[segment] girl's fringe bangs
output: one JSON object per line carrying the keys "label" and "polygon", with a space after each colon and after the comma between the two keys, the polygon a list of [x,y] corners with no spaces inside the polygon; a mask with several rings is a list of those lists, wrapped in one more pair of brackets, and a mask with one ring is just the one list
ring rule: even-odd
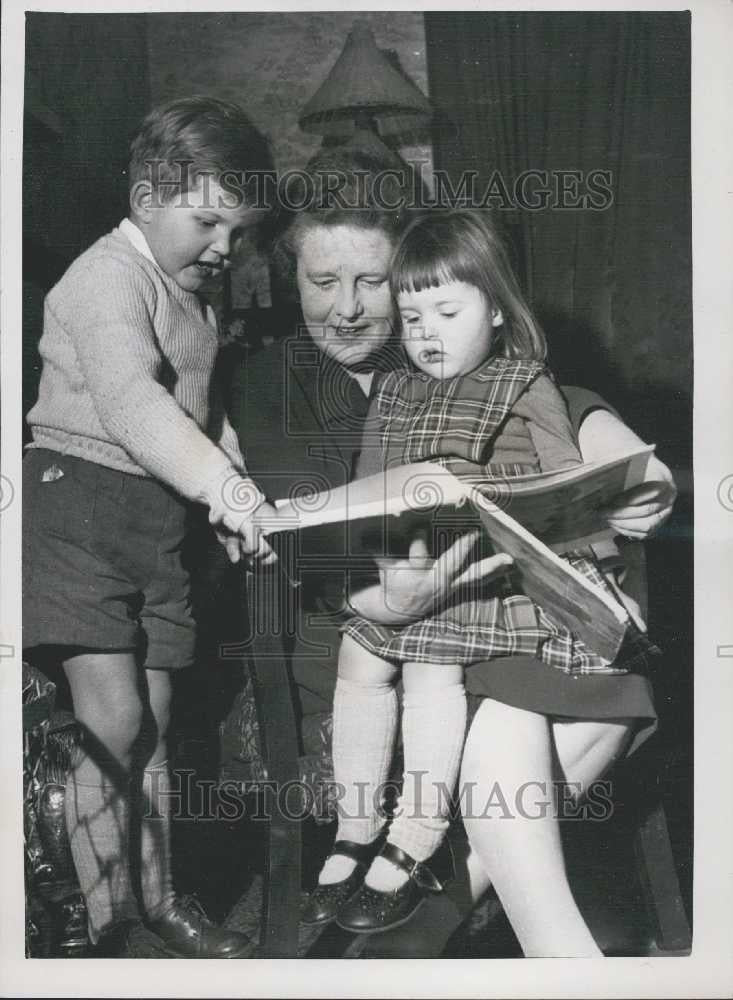
{"label": "girl's fringe bangs", "polygon": [[461,268],[452,266],[452,262],[443,258],[439,251],[433,252],[426,248],[411,248],[406,252],[399,252],[392,265],[391,280],[392,289],[394,294],[407,291],[419,292],[423,290],[458,281],[466,280],[466,276],[461,275]]}

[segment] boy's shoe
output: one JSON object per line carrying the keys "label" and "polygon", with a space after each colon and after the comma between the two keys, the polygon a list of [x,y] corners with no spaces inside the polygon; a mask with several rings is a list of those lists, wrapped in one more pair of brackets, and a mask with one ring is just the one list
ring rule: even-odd
{"label": "boy's shoe", "polygon": [[162,941],[164,949],[171,957],[225,959],[246,957],[252,950],[250,939],[244,934],[216,926],[206,915],[196,900],[189,897],[183,900],[177,900],[163,916],[153,921],[147,921],[146,926]]}
{"label": "boy's shoe", "polygon": [[166,959],[170,957],[161,940],[144,926],[142,921],[130,919],[112,928],[103,934],[96,946],[92,947],[85,957],[94,958],[112,958],[116,959],[131,958],[145,958]]}
{"label": "boy's shoe", "polygon": [[356,866],[348,878],[332,883],[318,884],[309,896],[301,914],[301,923],[308,926],[324,925],[334,919],[341,906],[359,889],[366,871],[384,843],[384,835],[379,835],[372,843],[362,844],[346,840],[336,841],[329,855],[341,855],[350,858],[356,862]]}
{"label": "boy's shoe", "polygon": [[397,890],[382,892],[365,884],[339,909],[336,920],[338,926],[353,933],[380,933],[399,926],[407,922],[422,904],[428,894],[442,892],[444,887],[455,875],[452,853],[448,841],[444,840],[436,852],[425,862],[419,862],[393,844],[387,843],[380,852],[381,856],[408,874],[408,880]]}

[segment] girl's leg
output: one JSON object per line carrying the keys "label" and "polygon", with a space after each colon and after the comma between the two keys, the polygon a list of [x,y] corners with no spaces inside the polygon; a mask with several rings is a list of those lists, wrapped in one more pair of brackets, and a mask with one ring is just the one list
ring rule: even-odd
{"label": "girl's leg", "polygon": [[[376,935],[370,938],[362,955],[369,957],[399,957],[409,953],[410,957],[439,957],[451,936],[491,885],[491,880],[476,848],[481,838],[490,834],[489,825],[499,820],[495,817],[477,822],[472,844],[461,837],[451,838],[456,867],[456,879],[448,885],[445,893],[428,899],[406,927],[384,935]],[[566,781],[579,784],[583,790],[600,778],[624,750],[631,733],[630,727],[622,722],[611,723],[578,721],[574,722],[553,722],[552,730],[557,758]],[[479,711],[472,724],[474,736],[464,749],[464,774],[473,771],[481,775],[480,782],[473,790],[474,804],[488,801],[493,785],[491,774],[492,761],[474,757],[483,748],[482,731],[489,717]]]}
{"label": "girl's leg", "polygon": [[462,834],[450,828],[448,833],[455,865],[455,878],[448,883],[444,892],[429,896],[406,925],[382,934],[364,935],[365,942],[359,958],[437,958],[441,956],[450,938],[489,888],[491,883],[481,860]]}
{"label": "girl's leg", "polygon": [[526,956],[592,956],[601,954],[574,901],[566,875],[558,821],[553,808],[553,745],[556,739],[557,756],[567,781],[588,784],[599,777],[623,750],[629,738],[629,727],[626,723],[582,722],[551,725],[547,717],[486,699],[476,715],[465,746],[461,785],[464,796],[470,788],[473,808],[463,818],[470,842],[494,885]]}
{"label": "girl's leg", "polygon": [[170,673],[165,670],[145,670],[145,679],[147,708],[143,722],[143,732],[136,754],[138,758],[137,791],[138,817],[140,844],[140,888],[146,915],[149,920],[156,920],[169,910],[175,901],[172,872],[171,831],[171,781],[167,738],[170,719],[172,684]]}
{"label": "girl's leg", "polygon": [[[340,802],[337,839],[366,844],[374,840],[384,823],[375,798],[388,776],[397,724],[397,698],[394,685],[398,669],[365,650],[348,636],[344,636],[339,657],[338,677],[334,698],[333,731],[333,757],[335,782],[344,793]],[[327,861],[319,877],[320,884],[330,884],[348,878],[355,866],[355,861],[342,855],[333,855]]]}
{"label": "girl's leg", "polygon": [[[388,841],[419,861],[426,861],[439,846],[447,831],[450,799],[457,779],[466,727],[466,700],[462,667],[420,663],[407,663],[403,669],[404,700],[403,707],[404,783],[397,816],[391,824]],[[379,856],[371,866],[365,880],[368,885],[381,891],[395,890],[407,881],[407,873]]]}
{"label": "girl's leg", "polygon": [[90,938],[95,943],[102,934],[121,922],[138,916],[129,867],[129,819],[130,781],[135,746],[141,727],[143,707],[138,688],[138,670],[133,653],[84,653],[65,659],[64,668],[70,684],[75,716],[84,730],[84,742],[68,775],[65,800],[67,826],[72,854],[88,913]]}

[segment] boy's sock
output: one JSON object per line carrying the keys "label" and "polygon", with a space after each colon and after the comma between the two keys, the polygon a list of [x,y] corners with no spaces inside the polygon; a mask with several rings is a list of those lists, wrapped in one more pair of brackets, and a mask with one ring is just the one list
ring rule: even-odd
{"label": "boy's sock", "polygon": [[68,773],[65,796],[65,813],[71,851],[81,890],[86,903],[90,941],[95,945],[103,933],[126,920],[138,918],[139,914],[132,887],[129,865],[129,783],[126,779],[123,787],[116,786],[104,776],[89,757],[85,758]]}
{"label": "boy's sock", "polygon": [[[445,835],[449,822],[448,815],[449,799],[457,780],[465,734],[467,708],[464,685],[460,682],[444,687],[409,692],[404,695],[403,736],[405,764],[404,785],[396,816],[390,827],[388,842],[402,849],[418,861],[425,861],[435,852]],[[365,881],[367,885],[381,891],[392,891],[407,882],[407,874],[385,859],[377,856],[368,872]]]}
{"label": "boy's sock", "polygon": [[169,910],[175,901],[172,873],[171,828],[171,778],[168,760],[143,769],[142,778],[142,793],[139,805],[141,860],[140,882],[142,899],[148,920],[156,920]]}
{"label": "boy's sock", "polygon": [[[334,697],[333,748],[334,775],[337,786],[344,788],[345,793],[338,806],[339,812],[337,839],[349,840],[362,844],[370,843],[377,836],[385,821],[377,810],[379,803],[375,801],[375,792],[387,780],[397,726],[398,707],[396,691],[391,683],[368,685],[338,678]],[[319,876],[319,882],[325,884],[341,881],[352,873],[355,863],[352,859],[338,855],[328,859]]]}

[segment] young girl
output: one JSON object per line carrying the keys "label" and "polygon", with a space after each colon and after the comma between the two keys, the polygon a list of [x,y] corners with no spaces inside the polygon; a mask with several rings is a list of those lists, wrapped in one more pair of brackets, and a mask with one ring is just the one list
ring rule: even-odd
{"label": "young girl", "polygon": [[[471,593],[462,592],[428,618],[399,627],[380,625],[357,613],[345,624],[334,703],[333,751],[335,780],[346,791],[341,802],[337,839],[303,915],[306,922],[319,924],[335,917],[346,930],[370,932],[386,930],[408,920],[427,892],[441,889],[433,871],[423,863],[434,857],[448,826],[449,797],[456,783],[465,733],[467,712],[462,670],[471,663],[523,653],[572,676],[625,673],[649,647],[640,634],[626,641],[623,662],[608,663],[505,580]],[[484,216],[465,211],[430,215],[414,222],[404,234],[393,260],[391,286],[402,319],[402,343],[409,363],[385,376],[374,397],[366,428],[359,476],[388,467],[423,461],[436,461],[480,488],[492,480],[571,467],[582,462],[563,399],[545,363],[545,338],[520,291],[502,243]],[[384,819],[378,808],[381,789],[388,776],[398,718],[396,680],[401,677],[404,688],[402,728],[405,776],[401,799],[384,844]],[[572,564],[599,586],[607,586],[591,554],[566,553]]]}

